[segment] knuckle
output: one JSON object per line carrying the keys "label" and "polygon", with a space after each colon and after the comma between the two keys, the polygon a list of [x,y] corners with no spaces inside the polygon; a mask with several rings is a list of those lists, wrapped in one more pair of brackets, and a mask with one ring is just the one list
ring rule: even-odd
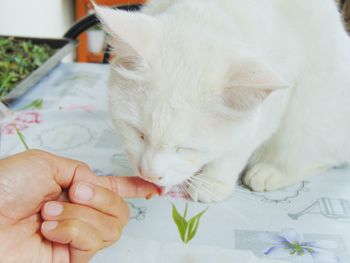
{"label": "knuckle", "polygon": [[14,207],[17,201],[18,201],[18,197],[13,193],[15,192],[9,181],[8,183],[5,179],[5,182],[0,182],[0,209],[2,209],[5,211],[6,207],[9,206],[9,205]]}
{"label": "knuckle", "polygon": [[[100,198],[101,202],[101,207],[103,206],[107,208],[112,208],[116,206],[115,201],[114,203],[110,195],[102,194],[104,195],[100,195],[101,199]],[[97,193],[100,194],[102,193]]]}
{"label": "knuckle", "polygon": [[89,165],[83,162],[79,161],[77,161],[77,163],[78,167],[86,169],[90,169]]}
{"label": "knuckle", "polygon": [[117,203],[115,201],[113,205],[114,206],[113,211],[113,217],[116,218],[116,219],[121,226],[122,227],[126,226],[128,223],[130,219],[130,210],[129,206],[124,200],[120,199]]}
{"label": "knuckle", "polygon": [[131,214],[129,206],[125,203],[124,204],[125,207],[123,215],[121,218],[123,225],[123,226],[127,225],[130,219]]}
{"label": "knuckle", "polygon": [[102,197],[104,201],[103,202],[105,203],[105,207],[109,207],[111,210],[112,211],[118,211],[120,209],[122,200],[117,196],[113,193],[109,191],[105,191],[107,192],[104,192],[103,197]]}
{"label": "knuckle", "polygon": [[103,246],[103,240],[100,238],[95,238],[94,237],[93,242],[91,246],[91,249],[89,250],[96,251],[100,250]]}
{"label": "knuckle", "polygon": [[45,151],[37,149],[30,149],[26,151],[23,154],[30,156],[37,157],[49,158],[51,155],[51,154]]}
{"label": "knuckle", "polygon": [[125,223],[127,224],[129,222],[131,215],[130,209],[128,205],[126,203],[126,222]]}
{"label": "knuckle", "polygon": [[106,177],[109,183],[110,187],[113,192],[118,194],[118,185],[116,181],[111,177]]}
{"label": "knuckle", "polygon": [[42,150],[36,149],[30,149],[26,151],[29,155],[30,153],[33,154],[46,154],[48,153]]}
{"label": "knuckle", "polygon": [[74,170],[75,175],[83,176],[86,171],[91,169],[90,168],[86,163],[85,163],[78,161],[76,161],[75,166],[75,172]]}
{"label": "knuckle", "polygon": [[79,161],[74,160],[75,164],[74,162],[75,169],[74,167],[75,180],[74,181],[78,180],[79,182],[82,178],[86,178],[87,173],[92,173],[90,168],[86,163]]}
{"label": "knuckle", "polygon": [[65,222],[65,227],[67,231],[68,232],[71,239],[76,238],[79,233],[79,221],[77,220],[69,220]]}
{"label": "knuckle", "polygon": [[114,228],[112,234],[112,240],[115,241],[119,240],[122,234],[123,228],[123,227],[120,221],[118,220],[116,220]]}

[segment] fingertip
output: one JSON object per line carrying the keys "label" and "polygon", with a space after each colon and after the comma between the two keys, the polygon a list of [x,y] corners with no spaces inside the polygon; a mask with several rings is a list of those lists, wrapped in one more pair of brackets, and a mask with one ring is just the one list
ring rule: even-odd
{"label": "fingertip", "polygon": [[57,228],[58,224],[58,221],[44,221],[41,226],[41,231],[45,233],[49,232]]}
{"label": "fingertip", "polygon": [[95,187],[91,184],[80,182],[76,182],[74,183],[73,183],[69,190],[69,197],[71,201],[81,203],[86,203],[92,200],[95,194],[94,188]]}
{"label": "fingertip", "polygon": [[150,196],[150,194],[155,195],[159,195],[160,192],[158,187],[156,185],[149,182],[145,181],[138,177],[129,177],[111,176],[110,179],[116,186],[117,192],[121,197],[126,198],[145,198],[146,196]]}
{"label": "fingertip", "polygon": [[141,178],[137,177],[139,187],[142,189],[146,190],[150,190],[148,191],[151,192],[156,195],[157,194],[159,195],[161,192],[161,187],[156,185],[153,183],[146,181]]}

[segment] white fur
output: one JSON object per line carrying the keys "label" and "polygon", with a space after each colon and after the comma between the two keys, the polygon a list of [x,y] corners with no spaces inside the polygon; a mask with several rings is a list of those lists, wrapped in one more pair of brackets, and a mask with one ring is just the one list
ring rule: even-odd
{"label": "white fur", "polygon": [[[216,201],[228,196],[242,171],[246,168],[246,174],[243,180],[246,185],[257,191],[271,190],[288,185],[341,163],[348,162],[350,157],[350,43],[333,0],[296,0],[290,1],[268,0],[152,0],[141,14],[128,14],[97,7],[97,11],[112,36],[112,41],[117,53],[111,67],[110,90],[110,109],[117,131],[121,137],[132,164],[141,177],[163,186],[186,183],[187,190],[193,199],[203,201]],[[131,16],[133,23],[127,23]]]}

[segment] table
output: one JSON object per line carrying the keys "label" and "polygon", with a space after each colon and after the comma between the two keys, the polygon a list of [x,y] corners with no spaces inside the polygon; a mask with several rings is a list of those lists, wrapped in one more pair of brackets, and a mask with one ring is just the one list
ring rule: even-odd
{"label": "table", "polygon": [[[180,198],[162,197],[147,200],[129,200],[132,216],[130,224],[126,227],[122,240],[110,248],[101,252],[94,258],[93,262],[136,262],[150,263],[171,262],[236,262],[241,263],[252,262],[271,262],[270,257],[282,258],[287,262],[336,262],[349,263],[350,235],[350,169],[338,168],[288,188],[268,193],[253,193],[238,184],[230,200],[217,204],[200,204],[190,203],[189,214],[194,215],[209,206],[209,210],[202,217],[198,233],[189,246],[182,245],[176,227],[171,218],[171,201],[182,210],[185,202]],[[98,175],[131,174],[126,157],[113,130],[107,109],[107,82],[109,70],[107,65],[91,64],[72,64],[60,65],[16,103],[12,105],[13,109],[19,109],[35,99],[43,98],[43,108],[39,110],[18,111],[15,119],[17,127],[21,129],[30,148],[38,148],[87,162]],[[12,127],[4,125],[2,131],[1,154],[4,156],[24,150]],[[297,261],[301,258],[296,251],[297,245],[308,248],[311,255],[302,255],[304,261]],[[282,242],[283,237],[295,245],[284,251],[275,247]]]}

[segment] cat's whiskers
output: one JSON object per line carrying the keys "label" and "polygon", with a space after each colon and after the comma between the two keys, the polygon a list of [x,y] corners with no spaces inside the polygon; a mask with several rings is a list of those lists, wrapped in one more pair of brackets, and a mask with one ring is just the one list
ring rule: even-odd
{"label": "cat's whiskers", "polygon": [[186,198],[188,200],[192,199],[191,193],[188,191],[187,190],[183,185],[180,185],[180,190],[182,191]]}
{"label": "cat's whiskers", "polygon": [[222,182],[217,179],[209,177],[195,175],[195,176],[190,177],[190,178],[198,181],[198,182],[202,182],[210,184],[213,184],[219,186],[217,185],[221,185],[224,183]]}
{"label": "cat's whiskers", "polygon": [[236,211],[232,209],[233,208],[224,203],[220,202],[219,203],[219,198],[209,190],[203,185],[200,186],[202,187],[198,187],[195,183],[197,182],[190,181],[185,182],[191,187],[196,190],[200,191],[202,190],[208,194],[213,200],[215,203],[215,205],[220,207],[231,212],[235,215],[236,215],[250,225],[254,225],[257,223],[255,223],[251,220],[249,216],[245,216],[244,214],[240,214]]}
{"label": "cat's whiskers", "polygon": [[[250,200],[255,200],[254,198],[249,195],[250,196],[241,196],[244,194],[240,191],[234,191],[236,192],[232,192],[234,193],[233,198],[242,200],[246,201],[247,199]],[[212,182],[207,181],[203,180],[201,180],[203,181],[200,180],[204,178],[199,179],[201,177],[196,177],[198,176],[194,177],[194,179],[200,181],[205,184],[206,183],[207,185],[211,185]],[[217,186],[220,186],[218,185],[223,183],[221,182],[219,183],[218,179],[217,181],[216,179],[217,183],[216,181]],[[210,178],[211,179],[210,177],[206,177],[206,178]]]}
{"label": "cat's whiskers", "polygon": [[208,176],[206,176],[202,174],[197,174],[199,175],[192,176],[195,177],[197,179],[207,179],[208,181],[210,180],[212,182],[220,183],[221,185],[222,181],[216,178]]}
{"label": "cat's whiskers", "polygon": [[207,187],[209,190],[209,187],[214,187],[212,186],[217,187],[222,186],[223,182],[214,182],[207,180],[203,179],[205,178],[200,178],[196,176],[194,177],[192,177],[188,180],[192,180],[191,181],[204,187]]}
{"label": "cat's whiskers", "polygon": [[218,196],[217,196],[213,193],[204,185],[203,184],[199,185],[198,186],[198,182],[196,182],[190,179],[187,180],[189,181],[185,182],[194,189],[198,191],[203,191],[209,195],[211,199],[215,202],[218,202],[220,200]]}

